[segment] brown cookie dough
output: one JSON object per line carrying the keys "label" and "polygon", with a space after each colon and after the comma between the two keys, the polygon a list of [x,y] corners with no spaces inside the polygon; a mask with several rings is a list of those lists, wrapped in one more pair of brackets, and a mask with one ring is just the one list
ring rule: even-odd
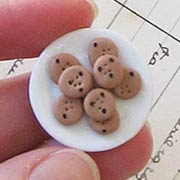
{"label": "brown cookie dough", "polygon": [[125,71],[123,79],[121,82],[121,83],[118,87],[113,90],[114,94],[119,97],[123,99],[129,99],[134,97],[138,94],[140,90],[142,85],[142,81],[139,73],[135,70],[131,68],[126,68]]}
{"label": "brown cookie dough", "polygon": [[85,111],[90,118],[96,120],[100,121],[104,121],[111,117],[113,114],[115,110],[115,100],[113,95],[109,92],[103,89],[97,88],[99,89],[94,89],[90,92],[89,93],[86,97],[84,101],[84,107]]}
{"label": "brown cookie dough", "polygon": [[84,67],[76,65],[77,66],[73,66],[65,70],[60,77],[58,84],[63,93],[68,97],[73,98],[81,98],[85,96],[93,87],[93,80],[91,75]]}
{"label": "brown cookie dough", "polygon": [[90,45],[88,53],[90,62],[93,66],[95,62],[100,56],[101,56],[109,54],[109,55],[113,55],[117,57],[118,57],[118,49],[115,43],[111,40],[107,38],[97,38],[93,40]]}
{"label": "brown cookie dough", "polygon": [[98,58],[94,65],[93,72],[94,70],[94,77],[97,84],[106,89],[112,89],[119,86],[120,83],[123,78],[124,70],[120,62],[119,58],[112,55],[105,55]]}
{"label": "brown cookie dough", "polygon": [[118,129],[120,122],[119,113],[116,111],[115,111],[112,117],[108,119],[107,120],[102,122],[103,121],[99,121],[89,120],[90,124],[92,128],[92,129],[101,134],[109,134],[113,132]]}
{"label": "brown cookie dough", "polygon": [[71,125],[76,123],[81,120],[81,118],[83,114],[83,107],[82,103],[80,99],[72,99],[65,96],[63,96],[54,101],[53,107],[53,111],[56,118],[59,122],[65,125]]}
{"label": "brown cookie dough", "polygon": [[58,80],[61,75],[63,71],[70,67],[74,65],[80,65],[80,63],[77,58],[71,55],[72,54],[63,53],[56,57],[51,60],[50,63],[49,71],[51,79],[57,84],[58,82]]}

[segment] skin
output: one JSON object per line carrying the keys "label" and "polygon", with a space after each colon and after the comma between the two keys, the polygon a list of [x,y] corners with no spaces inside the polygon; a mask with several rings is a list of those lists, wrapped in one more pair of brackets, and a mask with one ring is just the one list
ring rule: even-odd
{"label": "skin", "polygon": [[[72,167],[67,167],[73,169],[74,173],[83,179],[85,177],[92,177],[92,168],[88,168],[91,163],[84,163],[80,157],[66,151],[67,147],[57,144],[51,143],[39,147],[45,140],[50,138],[41,128],[37,122],[32,112],[28,98],[28,85],[30,73],[5,80],[0,80],[0,101],[1,105],[0,112],[0,162],[0,179],[8,180],[10,175],[15,180],[22,180],[29,176],[34,170],[34,166],[41,163],[50,154],[59,151],[65,150],[69,157],[72,156]],[[92,24],[94,15],[92,7],[86,0],[71,0],[67,1],[47,0],[33,0],[29,1],[19,0],[10,0],[12,1],[2,0],[0,7],[0,25],[1,29],[0,36],[0,50],[0,60],[11,59],[22,57],[37,57],[47,45],[58,37],[70,31],[84,27],[88,27]],[[143,168],[150,157],[152,150],[152,138],[151,133],[148,127],[144,126],[137,136],[125,144],[112,150],[98,153],[93,153],[85,154],[85,156],[90,157],[95,161],[100,171],[102,180],[123,180],[133,175]],[[59,177],[72,178],[67,172],[65,165],[69,158],[64,155],[59,156],[58,164],[52,161],[52,166],[57,165],[62,171]],[[46,177],[53,173],[49,167],[45,172]],[[38,173],[34,174],[39,178]],[[32,167],[27,166],[32,163]],[[47,19],[47,14],[49,15]]]}

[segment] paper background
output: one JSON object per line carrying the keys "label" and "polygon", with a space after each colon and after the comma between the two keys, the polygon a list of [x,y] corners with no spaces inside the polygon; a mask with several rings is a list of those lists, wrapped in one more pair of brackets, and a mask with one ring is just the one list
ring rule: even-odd
{"label": "paper background", "polygon": [[[143,57],[152,74],[154,86],[154,96],[153,105],[148,120],[150,121],[154,138],[154,146],[152,158],[146,168],[135,176],[130,179],[133,180],[180,180],[180,142],[180,95],[179,97],[180,88],[180,13],[179,9],[180,5],[180,0],[144,0],[146,1],[138,0],[119,0],[120,4],[112,0],[95,0],[99,7],[99,15],[92,27],[99,28],[107,28],[120,33],[133,42]],[[0,63],[0,77],[1,79],[23,73],[32,70],[32,69],[36,61],[17,60]],[[136,12],[131,12],[128,8],[129,8]],[[123,3],[126,7],[122,7]]]}

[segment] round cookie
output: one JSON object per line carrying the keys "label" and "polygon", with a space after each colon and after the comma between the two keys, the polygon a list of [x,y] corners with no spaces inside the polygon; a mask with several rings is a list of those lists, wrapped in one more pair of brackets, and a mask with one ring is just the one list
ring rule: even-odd
{"label": "round cookie", "polygon": [[62,96],[54,101],[53,106],[53,111],[54,115],[59,122],[65,125],[71,125],[76,123],[81,120],[81,118],[83,114],[83,107],[82,103],[80,99],[72,99],[65,96]]}
{"label": "round cookie", "polygon": [[131,68],[127,68],[126,70],[125,68],[125,71],[123,79],[121,82],[121,83],[118,87],[113,90],[114,94],[119,97],[123,99],[129,99],[135,97],[139,92],[141,88],[142,84],[142,82],[140,74],[135,70]]}
{"label": "round cookie", "polygon": [[118,49],[115,43],[111,40],[107,38],[98,38],[94,39],[91,43],[89,47],[88,53],[90,62],[93,66],[94,64],[99,57],[105,55],[110,54],[108,55],[113,55],[117,57],[118,57]]}
{"label": "round cookie", "polygon": [[105,55],[98,58],[94,65],[93,72],[94,70],[94,77],[97,84],[106,89],[112,89],[120,85],[122,79],[123,79],[124,70],[120,62],[119,58],[112,55]]}
{"label": "round cookie", "polygon": [[50,61],[49,73],[52,80],[57,84],[58,82],[58,80],[64,70],[74,65],[80,65],[80,63],[77,58],[70,54],[64,53],[63,53],[58,56],[57,56],[51,60]]}
{"label": "round cookie", "polygon": [[118,129],[120,123],[118,122],[120,122],[119,113],[116,111],[115,111],[112,117],[107,120],[103,122],[99,121],[89,120],[90,124],[92,128],[92,129],[101,134],[109,134],[113,132]]}
{"label": "round cookie", "polygon": [[111,93],[106,90],[98,88],[99,89],[94,89],[91,91],[89,93],[85,98],[84,101],[84,107],[85,111],[90,118],[94,120],[100,121],[104,121],[111,117],[113,114],[115,110],[115,101],[114,97]]}
{"label": "round cookie", "polygon": [[92,89],[93,85],[93,80],[91,75],[85,68],[81,66],[75,65],[65,70],[60,77],[58,84],[63,93],[68,97],[73,98],[79,98],[83,97]]}

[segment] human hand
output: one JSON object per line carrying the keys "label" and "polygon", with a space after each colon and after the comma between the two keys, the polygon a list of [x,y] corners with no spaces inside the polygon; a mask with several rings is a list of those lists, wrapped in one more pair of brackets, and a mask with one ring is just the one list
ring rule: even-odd
{"label": "human hand", "polygon": [[[97,165],[98,166],[102,180],[124,180],[138,172],[147,162],[150,156],[152,149],[152,139],[150,131],[148,127],[144,126],[137,136],[125,144],[119,147],[109,151],[93,153],[85,153],[62,146],[55,143],[48,143],[38,148],[46,139],[50,140],[50,138],[40,127],[37,123],[30,106],[28,98],[28,86],[30,73],[0,81],[0,101],[1,105],[0,112],[0,162],[0,179],[7,180],[22,180],[26,179],[41,180],[65,180],[69,179],[76,180],[94,180],[98,173]],[[0,60],[7,59],[33,57],[38,56],[43,49],[52,41],[66,33],[76,29],[90,26],[94,18],[94,12],[92,6],[85,0],[70,0],[66,1],[60,0],[33,0],[29,1],[19,0],[10,0],[12,1],[3,0],[0,6],[0,25],[1,29],[0,34]]]}

